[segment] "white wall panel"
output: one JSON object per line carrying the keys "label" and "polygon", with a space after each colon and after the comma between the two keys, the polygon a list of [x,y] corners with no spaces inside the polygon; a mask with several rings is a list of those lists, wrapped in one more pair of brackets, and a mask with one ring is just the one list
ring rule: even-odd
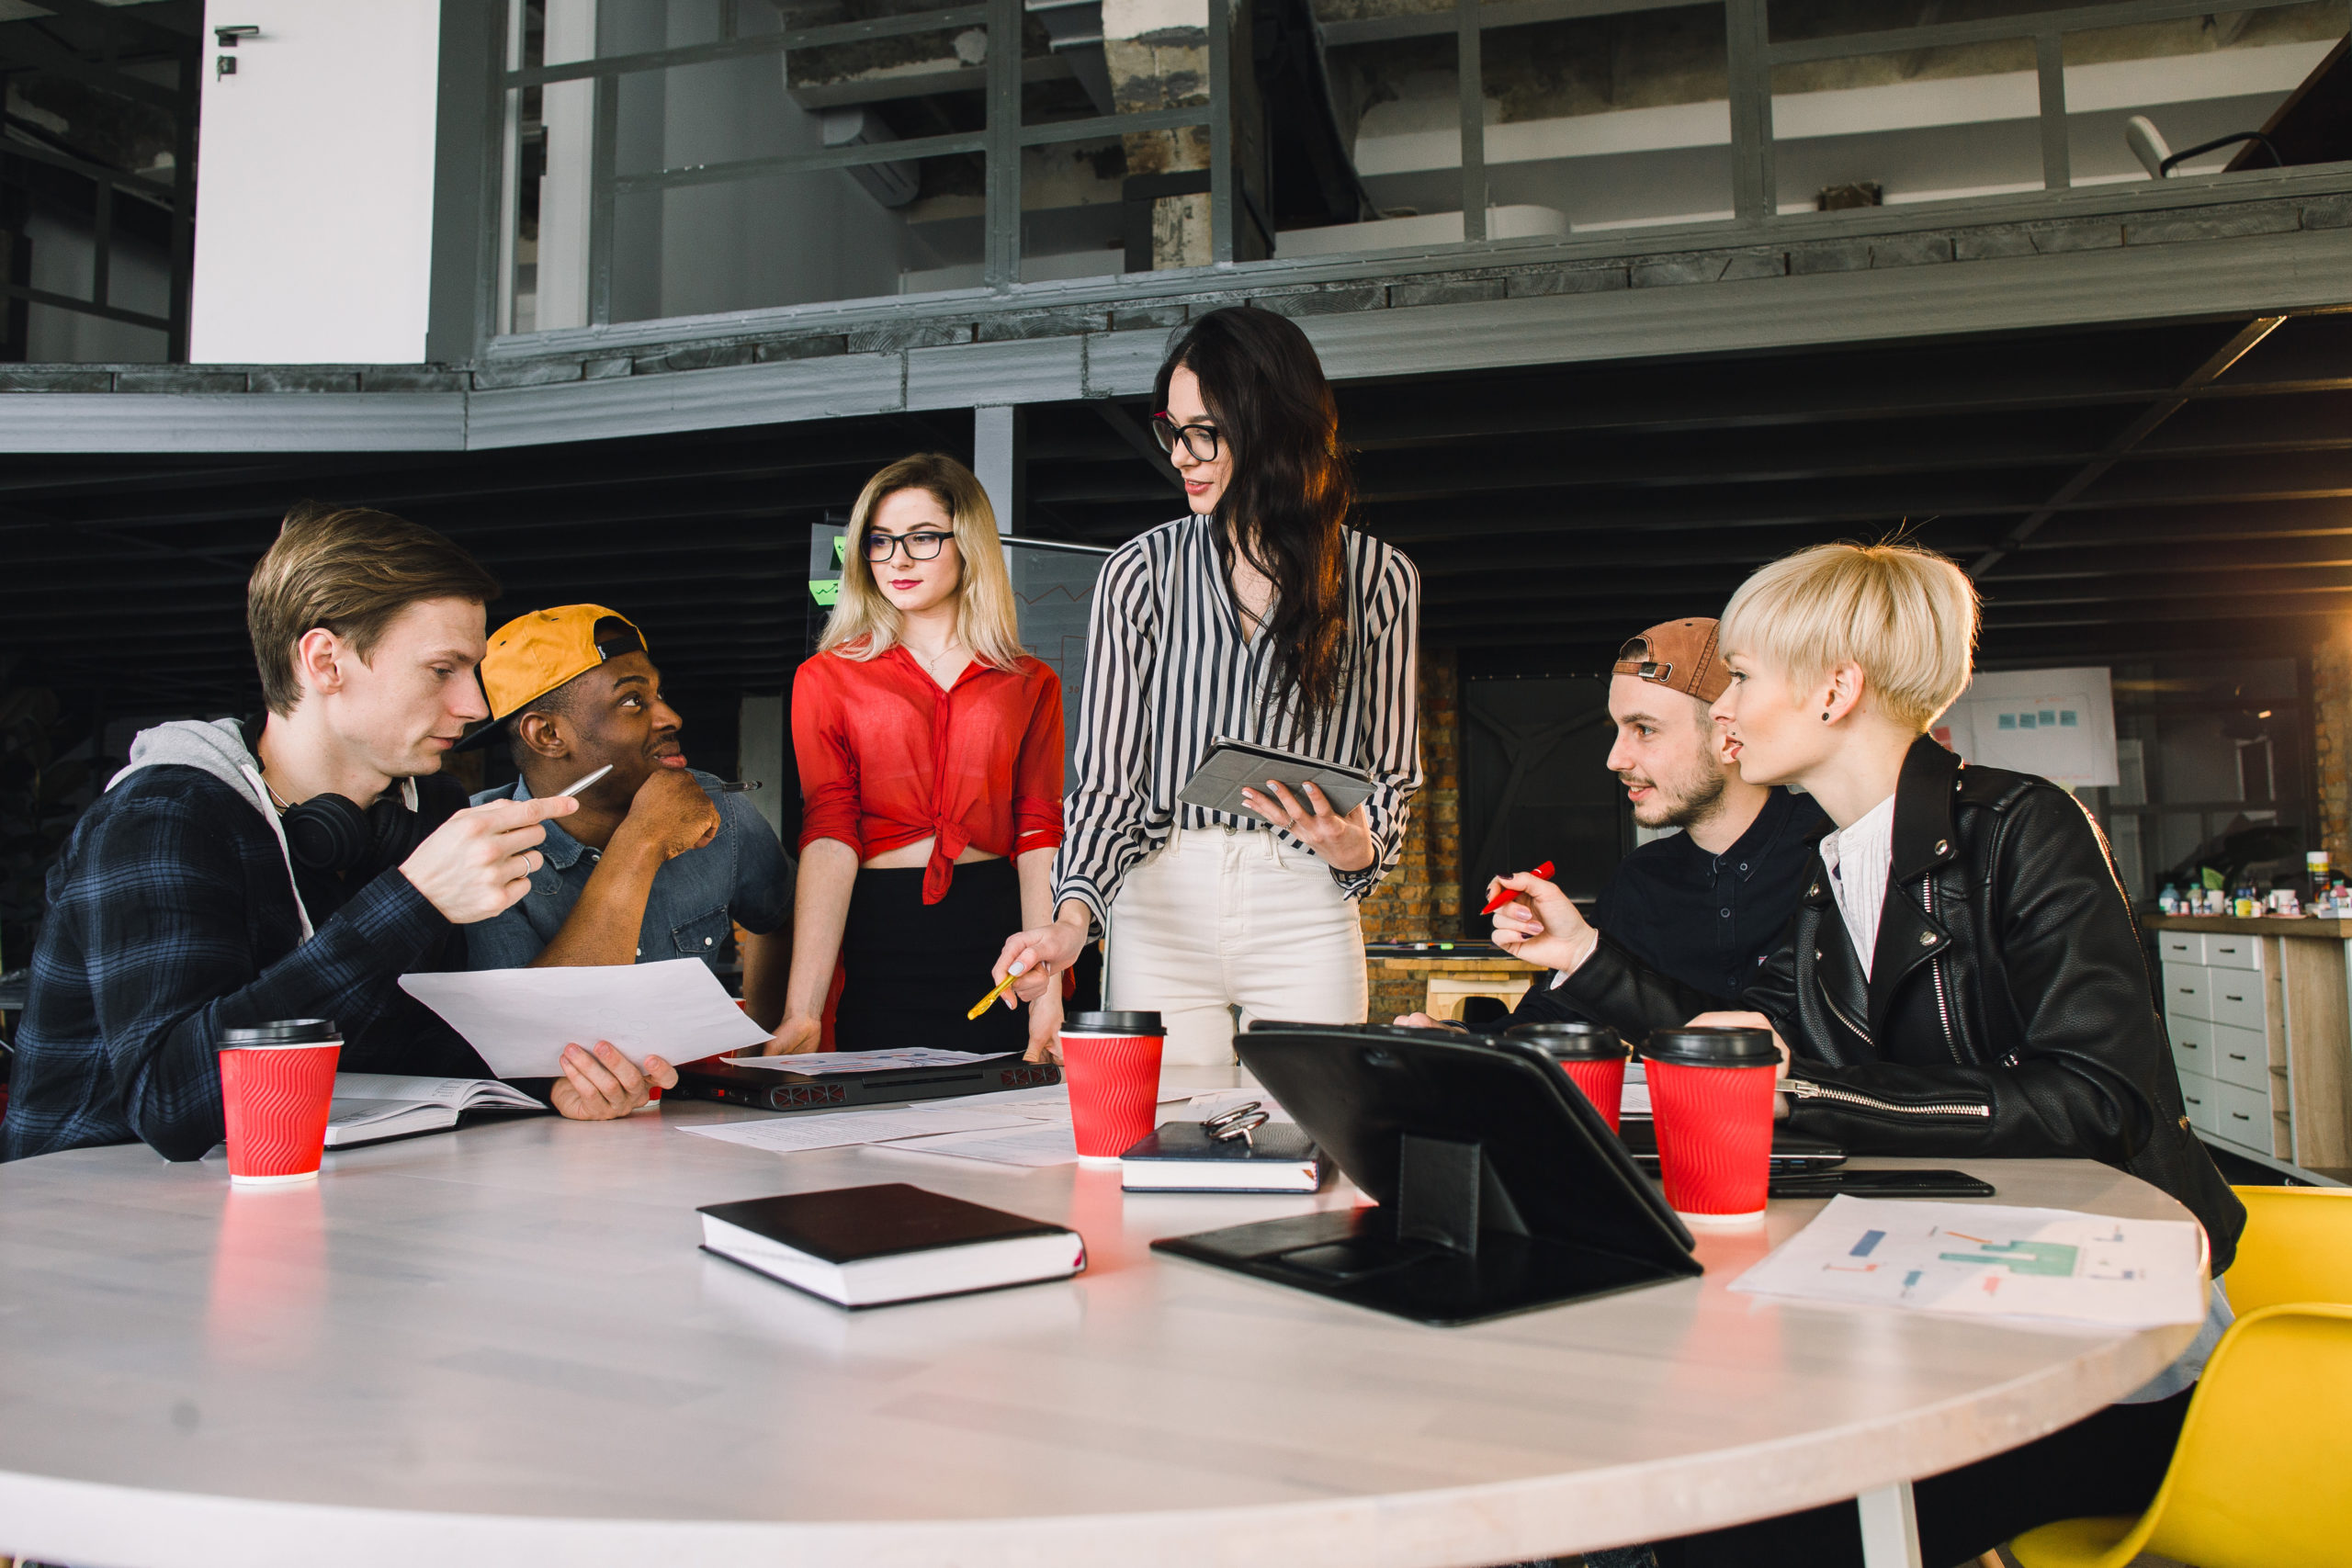
{"label": "white wall panel", "polygon": [[[190,357],[199,363],[415,363],[424,359],[429,296],[439,31],[439,0],[207,0],[206,28],[250,24],[262,30],[232,51],[208,47],[205,57]],[[218,75],[215,62],[233,51],[236,73]]]}

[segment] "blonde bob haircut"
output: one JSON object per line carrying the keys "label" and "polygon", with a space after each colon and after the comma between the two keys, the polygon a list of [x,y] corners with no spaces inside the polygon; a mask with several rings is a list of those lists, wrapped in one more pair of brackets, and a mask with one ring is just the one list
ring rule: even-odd
{"label": "blonde bob haircut", "polygon": [[888,465],[866,482],[854,505],[845,539],[840,595],[820,636],[819,649],[855,661],[872,660],[898,643],[902,637],[902,615],[881,592],[865,551],[865,542],[878,506],[889,496],[907,490],[927,491],[950,516],[960,570],[956,635],[979,660],[999,670],[1013,671],[1025,654],[1019,637],[1017,615],[997,525],[986,491],[970,470],[951,456],[930,453],[910,456]]}
{"label": "blonde bob haircut", "polygon": [[1807,547],[1760,569],[1737,588],[1721,617],[1721,643],[1724,651],[1777,666],[1799,687],[1812,682],[1849,661],[1863,671],[1865,696],[1883,714],[1923,734],[1968,684],[1979,625],[1979,600],[1973,582],[1956,564],[1938,553],[1897,542],[1866,546],[1840,543]]}

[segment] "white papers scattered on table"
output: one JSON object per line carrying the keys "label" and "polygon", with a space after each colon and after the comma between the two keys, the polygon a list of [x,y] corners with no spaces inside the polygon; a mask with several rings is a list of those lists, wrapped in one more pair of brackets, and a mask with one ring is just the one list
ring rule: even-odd
{"label": "white papers scattered on table", "polygon": [[910,1067],[957,1066],[984,1059],[984,1054],[916,1047],[853,1052],[817,1052],[781,1055],[735,1055],[725,1058],[730,1065],[818,1075],[871,1072]]}
{"label": "white papers scattered on table", "polygon": [[2129,1329],[2202,1322],[2207,1311],[2207,1292],[2199,1276],[2200,1237],[2194,1222],[2122,1219],[2063,1210],[1914,1201],[1865,1200],[1839,1194],[1810,1224],[1732,1283],[1735,1291],[1809,1300],[1890,1305],[1946,1314],[2053,1319]]}
{"label": "white papers scattered on table", "polygon": [[1066,1117],[1051,1121],[1038,1121],[1011,1131],[976,1132],[892,1142],[891,1148],[1020,1167],[1044,1167],[1074,1162],[1078,1158],[1071,1128]]}
{"label": "white papers scattered on table", "polygon": [[1013,1114],[953,1106],[935,1109],[848,1111],[818,1115],[791,1115],[756,1121],[692,1126],[682,1129],[694,1134],[783,1154],[814,1149],[874,1144],[953,1133],[1017,1129],[1034,1125],[1029,1120]]}
{"label": "white papers scattered on table", "polygon": [[618,965],[510,969],[401,976],[400,985],[457,1029],[500,1078],[558,1077],[563,1046],[608,1041],[633,1061],[655,1054],[674,1064],[756,1047],[770,1036],[741,1011],[702,960],[687,958]]}

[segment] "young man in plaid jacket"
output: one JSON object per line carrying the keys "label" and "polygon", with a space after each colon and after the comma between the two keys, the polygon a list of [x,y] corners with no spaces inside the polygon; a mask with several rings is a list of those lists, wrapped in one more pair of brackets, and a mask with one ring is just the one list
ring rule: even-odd
{"label": "young man in plaid jacket", "polygon": [[[32,963],[31,995],[19,1033],[0,1158],[143,1140],[168,1159],[198,1159],[224,1136],[216,1050],[224,1029],[289,1018],[327,1018],[342,1029],[345,1070],[488,1077],[465,1043],[397,987],[403,972],[464,965],[455,927],[496,916],[527,890],[547,821],[576,808],[569,797],[468,807],[463,791],[438,770],[468,723],[488,716],[473,671],[484,652],[485,606],[499,586],[469,555],[437,534],[379,511],[297,506],[248,584],[248,620],[268,712],[259,722],[171,723],[140,735],[127,767],[77,826],[48,877],[49,910]],[[625,1114],[675,1075],[659,1057],[636,1066],[605,1045],[571,1048],[548,1096],[563,1114],[589,1120]]]}

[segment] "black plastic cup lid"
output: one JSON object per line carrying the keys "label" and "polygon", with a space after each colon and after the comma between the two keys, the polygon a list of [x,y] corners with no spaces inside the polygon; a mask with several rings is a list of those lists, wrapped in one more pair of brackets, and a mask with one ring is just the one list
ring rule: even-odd
{"label": "black plastic cup lid", "polygon": [[1505,1030],[1506,1037],[1535,1044],[1555,1059],[1610,1060],[1624,1058],[1630,1051],[1615,1032],[1606,1027],[1589,1022],[1563,1021],[1525,1023]]}
{"label": "black plastic cup lid", "polygon": [[1094,1033],[1116,1035],[1164,1035],[1165,1032],[1160,1012],[1156,1011],[1080,1011],[1067,1015],[1063,1027],[1064,1032]]}
{"label": "black plastic cup lid", "polygon": [[1769,1030],[1747,1027],[1698,1026],[1652,1032],[1645,1043],[1641,1053],[1644,1058],[1676,1065],[1741,1067],[1779,1065],[1780,1055]]}
{"label": "black plastic cup lid", "polygon": [[333,1021],[315,1019],[277,1020],[254,1026],[234,1027],[222,1031],[220,1048],[329,1043],[340,1043],[340,1030]]}

